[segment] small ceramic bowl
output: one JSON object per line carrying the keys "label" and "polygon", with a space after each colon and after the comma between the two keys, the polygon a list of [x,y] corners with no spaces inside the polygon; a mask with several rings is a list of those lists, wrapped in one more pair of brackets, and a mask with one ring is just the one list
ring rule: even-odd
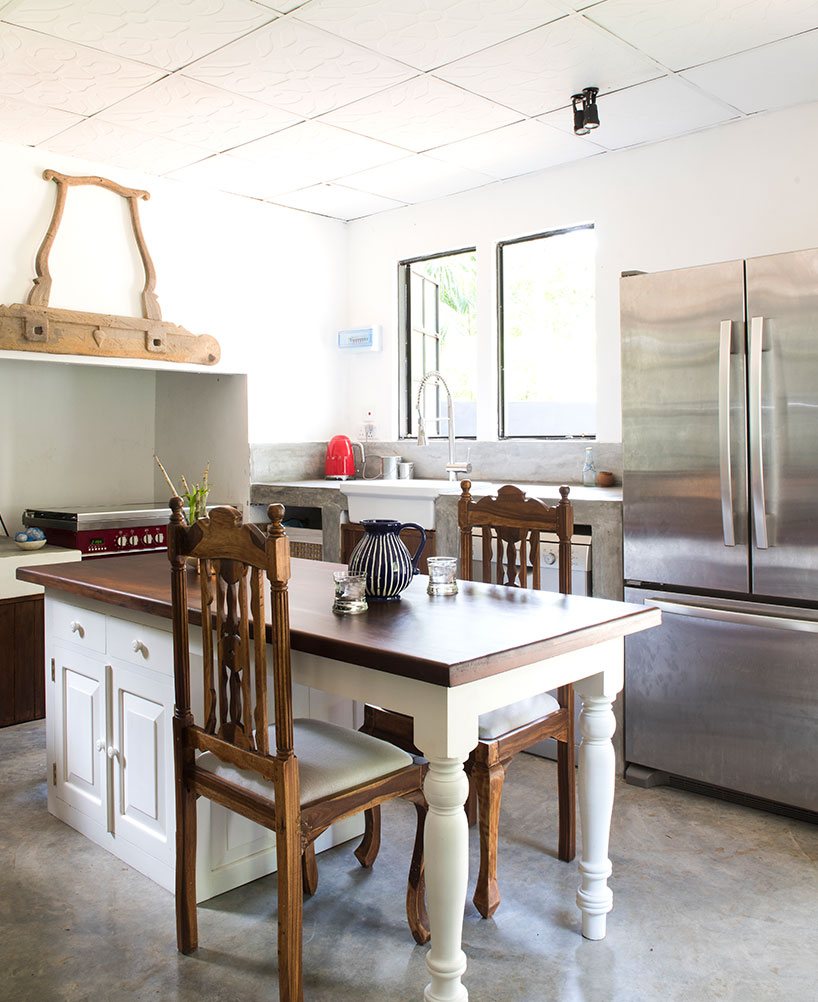
{"label": "small ceramic bowl", "polygon": [[27,540],[25,541],[15,540],[16,545],[23,550],[37,550],[46,545],[46,539],[36,539],[34,540]]}
{"label": "small ceramic bowl", "polygon": [[613,486],[615,482],[615,478],[613,473],[609,471],[598,471],[596,478],[596,485],[600,487],[608,487]]}

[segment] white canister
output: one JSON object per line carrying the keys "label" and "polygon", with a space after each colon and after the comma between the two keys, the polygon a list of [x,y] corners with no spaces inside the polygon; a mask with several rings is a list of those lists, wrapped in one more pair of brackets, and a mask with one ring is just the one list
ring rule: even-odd
{"label": "white canister", "polygon": [[398,465],[398,479],[412,479],[414,475],[414,462],[402,461]]}
{"label": "white canister", "polygon": [[397,456],[386,456],[381,459],[382,465],[382,473],[383,479],[388,480],[398,479],[399,466],[401,462],[401,457]]}

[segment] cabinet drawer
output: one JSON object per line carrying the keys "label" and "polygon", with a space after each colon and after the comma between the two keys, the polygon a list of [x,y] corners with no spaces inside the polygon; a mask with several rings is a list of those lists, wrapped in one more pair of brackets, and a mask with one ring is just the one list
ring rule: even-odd
{"label": "cabinet drawer", "polygon": [[109,617],[107,628],[108,652],[110,656],[138,666],[145,667],[169,676],[173,677],[173,657],[172,634],[136,623]]}
{"label": "cabinet drawer", "polygon": [[106,649],[106,617],[101,614],[57,600],[49,600],[48,626],[52,639],[66,641],[88,650],[104,653]]}

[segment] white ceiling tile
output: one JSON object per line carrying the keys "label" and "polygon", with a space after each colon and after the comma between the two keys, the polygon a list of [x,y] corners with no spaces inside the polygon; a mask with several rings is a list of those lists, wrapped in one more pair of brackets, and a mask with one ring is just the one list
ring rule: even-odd
{"label": "white ceiling tile", "polygon": [[587,157],[603,152],[600,148],[587,140],[562,132],[536,121],[524,121],[475,137],[429,151],[428,156],[474,170],[498,179],[504,179]]}
{"label": "white ceiling tile", "polygon": [[308,0],[255,0],[255,2],[260,4],[282,14],[288,13],[304,5]]}
{"label": "white ceiling tile", "polygon": [[752,113],[804,102],[818,100],[818,31],[814,30],[800,35],[694,68],[681,74],[692,82],[746,113]]}
{"label": "white ceiling tile", "polygon": [[276,196],[275,201],[279,204],[345,220],[351,220],[401,206],[405,203],[334,184],[319,184],[302,190]]}
{"label": "white ceiling tile", "polygon": [[260,100],[303,117],[313,117],[386,88],[413,75],[413,71],[396,62],[312,27],[290,19],[281,19],[187,67],[186,75],[242,95]]}
{"label": "white ceiling tile", "polygon": [[[605,96],[597,101],[601,127],[591,133],[592,141],[609,150],[613,150],[648,142],[658,141],[737,118],[737,113],[720,102],[711,98],[673,77],[666,77]],[[571,108],[566,108],[543,116],[541,121],[569,133],[574,129]]]}
{"label": "white ceiling tile", "polygon": [[326,181],[406,157],[406,151],[359,135],[347,132],[319,122],[305,122],[291,128],[230,151],[233,156],[252,161],[265,169],[272,189],[285,192],[305,187],[316,181]]}
{"label": "white ceiling tile", "polygon": [[36,32],[0,23],[0,94],[82,115],[90,115],[152,83],[163,75],[162,71],[122,58],[108,55]]}
{"label": "white ceiling tile", "polygon": [[165,78],[114,106],[99,113],[98,117],[109,122],[196,146],[213,153],[246,143],[290,126],[300,121],[298,117],[265,104],[227,92],[176,73]]}
{"label": "white ceiling tile", "polygon": [[23,0],[2,15],[4,20],[60,38],[167,69],[175,69],[228,43],[274,18],[275,13],[246,0],[93,0]]}
{"label": "white ceiling tile", "polygon": [[418,152],[511,123],[522,116],[432,77],[418,77],[405,83],[340,109],[324,117],[323,121]]}
{"label": "white ceiling tile", "polygon": [[547,0],[312,0],[297,11],[297,18],[421,69],[427,70],[467,55],[564,16],[564,10]]}
{"label": "white ceiling tile", "polygon": [[585,13],[590,18],[673,69],[681,69],[818,27],[818,0],[677,0],[607,0]]}
{"label": "white ceiling tile", "polygon": [[153,174],[161,174],[200,159],[207,155],[205,151],[166,139],[119,127],[95,118],[85,120],[42,144],[51,151],[82,158],[111,164]]}
{"label": "white ceiling tile", "polygon": [[590,86],[598,87],[604,92],[647,80],[662,74],[651,60],[577,16],[570,16],[436,70],[435,75],[527,115],[537,115],[563,106],[570,101],[571,94]]}
{"label": "white ceiling tile", "polygon": [[269,182],[268,172],[260,166],[227,154],[219,154],[169,173],[169,177],[199,186],[260,199],[270,198],[279,193]]}
{"label": "white ceiling tile", "polygon": [[404,202],[411,203],[437,198],[477,187],[492,182],[492,178],[420,155],[415,155],[402,160],[340,179],[340,183],[355,189]]}
{"label": "white ceiling tile", "polygon": [[35,145],[46,140],[60,132],[83,120],[81,116],[50,108],[37,106],[12,98],[0,97],[0,141],[25,145]]}

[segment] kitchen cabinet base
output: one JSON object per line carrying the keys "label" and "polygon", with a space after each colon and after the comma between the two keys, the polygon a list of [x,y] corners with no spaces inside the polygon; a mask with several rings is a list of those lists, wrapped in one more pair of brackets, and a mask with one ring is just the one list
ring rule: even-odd
{"label": "kitchen cabinet base", "polygon": [[41,595],[0,599],[0,727],[43,718],[45,716],[43,599]]}

